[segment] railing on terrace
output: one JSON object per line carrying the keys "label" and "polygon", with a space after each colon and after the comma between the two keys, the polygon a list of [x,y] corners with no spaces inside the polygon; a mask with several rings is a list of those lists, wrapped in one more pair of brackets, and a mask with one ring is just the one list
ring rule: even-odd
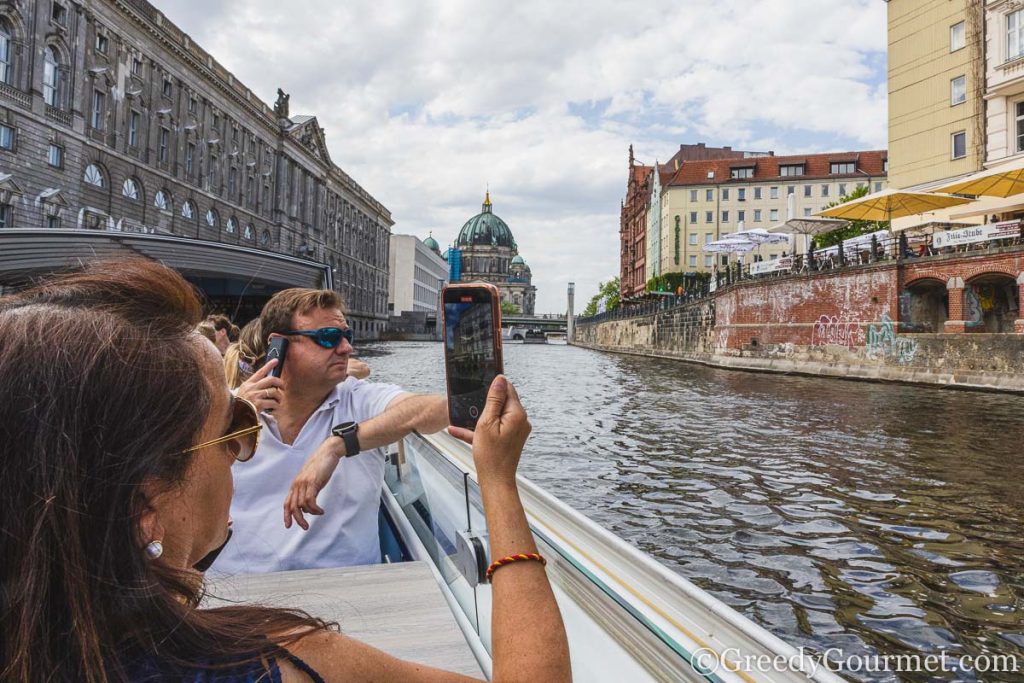
{"label": "railing on terrace", "polygon": [[711,286],[685,292],[682,297],[661,293],[652,293],[647,296],[656,298],[624,303],[615,309],[594,315],[577,317],[577,325],[620,319],[635,318],[673,309],[708,297],[717,289],[741,282],[840,270],[873,264],[898,263],[906,264],[923,259],[942,258],[958,255],[982,255],[997,249],[1024,247],[1024,220],[1013,220],[921,235],[874,236],[857,244],[838,245],[814,250],[810,253],[748,263],[735,262],[713,273]]}

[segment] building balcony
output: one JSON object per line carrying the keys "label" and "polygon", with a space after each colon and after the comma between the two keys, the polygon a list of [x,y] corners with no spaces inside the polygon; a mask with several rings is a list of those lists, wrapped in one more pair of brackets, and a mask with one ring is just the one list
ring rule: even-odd
{"label": "building balcony", "polygon": [[5,83],[0,83],[0,96],[14,103],[23,108],[27,109],[31,109],[31,98],[29,94],[24,92],[9,84]]}
{"label": "building balcony", "polygon": [[72,123],[72,117],[71,113],[50,105],[46,105],[46,117],[51,120],[67,127],[71,127]]}

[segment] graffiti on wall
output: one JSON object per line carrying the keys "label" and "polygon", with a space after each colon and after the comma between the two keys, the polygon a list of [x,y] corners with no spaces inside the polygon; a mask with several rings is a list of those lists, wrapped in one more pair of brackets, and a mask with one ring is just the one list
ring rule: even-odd
{"label": "graffiti on wall", "polygon": [[965,305],[964,320],[969,324],[980,325],[983,319],[982,302],[974,285],[967,287],[964,291],[964,299]]}
{"label": "graffiti on wall", "polygon": [[838,345],[850,348],[864,344],[864,333],[861,323],[857,321],[847,320],[838,316],[821,315],[815,323],[811,343],[816,346],[829,345]]}
{"label": "graffiti on wall", "polygon": [[895,326],[888,314],[882,313],[880,325],[870,325],[867,332],[866,352],[868,358],[874,360],[889,360],[904,364],[912,362],[918,350],[918,345],[916,341],[909,339],[896,337]]}

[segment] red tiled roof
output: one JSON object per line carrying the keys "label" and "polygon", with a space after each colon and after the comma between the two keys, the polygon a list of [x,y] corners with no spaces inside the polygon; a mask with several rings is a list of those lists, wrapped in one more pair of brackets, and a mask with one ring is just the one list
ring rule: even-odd
{"label": "red tiled roof", "polygon": [[[878,177],[886,175],[883,162],[887,157],[886,149],[856,152],[839,152],[785,156],[774,156],[754,157],[741,160],[683,161],[667,185],[675,186],[740,183],[775,180],[790,182],[809,179]],[[857,161],[857,172],[852,174],[829,174],[830,163]],[[779,166],[804,164],[804,176],[780,176]],[[730,172],[732,168],[751,168],[755,169],[753,177],[732,180]],[[708,178],[708,171],[714,171],[714,178]]]}

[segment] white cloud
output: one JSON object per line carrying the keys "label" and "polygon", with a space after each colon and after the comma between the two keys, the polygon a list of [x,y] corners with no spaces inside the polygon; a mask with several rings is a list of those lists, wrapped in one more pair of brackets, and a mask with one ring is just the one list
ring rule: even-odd
{"label": "white cloud", "polygon": [[639,160],[668,159],[683,141],[800,153],[816,149],[881,148],[886,144],[886,92],[872,66],[886,50],[885,5],[873,0],[666,0],[642,5],[605,1],[489,3],[449,0],[416,3],[382,0],[225,3],[221,0],[178,0],[161,3],[166,14],[269,103],[279,86],[291,93],[292,113],[314,113],[325,127],[332,158],[394,212],[396,233],[433,234],[442,244],[452,240],[464,221],[479,210],[485,184],[489,182],[496,212],[510,224],[539,289],[538,311],[564,310],[566,282],[574,279],[582,302],[596,290],[597,282],[618,273],[618,215],[627,175],[627,146],[634,143]]}

